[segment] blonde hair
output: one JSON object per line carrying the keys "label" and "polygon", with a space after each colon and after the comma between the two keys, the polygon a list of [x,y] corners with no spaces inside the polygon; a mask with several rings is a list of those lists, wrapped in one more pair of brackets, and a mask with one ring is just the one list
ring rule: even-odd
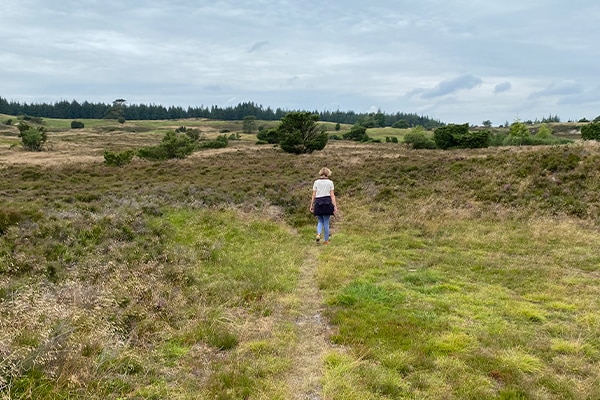
{"label": "blonde hair", "polygon": [[324,167],[319,171],[319,175],[322,176],[324,176],[328,178],[331,176],[331,170],[325,167]]}

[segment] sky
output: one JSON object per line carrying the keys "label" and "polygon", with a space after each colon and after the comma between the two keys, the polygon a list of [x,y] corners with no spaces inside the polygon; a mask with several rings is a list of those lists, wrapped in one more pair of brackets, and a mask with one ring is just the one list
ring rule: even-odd
{"label": "sky", "polygon": [[448,123],[469,123],[477,126],[488,120],[494,125],[558,116],[563,121],[600,116],[600,30],[597,25],[600,3],[596,0],[395,0],[296,0],[211,0],[2,0],[0,7],[0,97],[22,103],[52,103],[64,100],[108,104],[117,99],[126,99],[128,104],[150,104],[185,107],[234,106],[243,102],[289,110],[415,113]]}

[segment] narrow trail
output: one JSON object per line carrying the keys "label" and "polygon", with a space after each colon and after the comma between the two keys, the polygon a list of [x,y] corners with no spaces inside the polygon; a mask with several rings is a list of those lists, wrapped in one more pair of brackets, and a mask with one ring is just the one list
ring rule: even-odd
{"label": "narrow trail", "polygon": [[295,352],[293,370],[288,378],[288,386],[291,390],[292,400],[319,400],[323,399],[321,380],[324,374],[323,357],[331,347],[327,337],[329,327],[322,315],[323,305],[323,300],[317,284],[315,273],[316,271],[319,248],[315,247],[309,249],[301,268],[296,295],[298,299],[298,306],[295,310],[294,321],[296,325],[298,334],[298,344]]}

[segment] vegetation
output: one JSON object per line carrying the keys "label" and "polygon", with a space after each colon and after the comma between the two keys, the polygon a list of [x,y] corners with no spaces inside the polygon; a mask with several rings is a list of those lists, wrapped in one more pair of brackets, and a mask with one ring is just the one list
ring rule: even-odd
{"label": "vegetation", "polygon": [[292,112],[283,117],[279,126],[277,129],[280,147],[286,152],[298,154],[311,153],[316,150],[322,150],[327,144],[328,140],[328,136],[325,130],[317,124],[319,118],[317,114],[313,114],[306,112]]}
{"label": "vegetation", "polygon": [[43,148],[47,140],[47,130],[44,126],[37,127],[33,127],[28,124],[24,122],[20,122],[18,126],[19,132],[19,137],[21,138],[23,149],[30,151],[41,151]]}
{"label": "vegetation", "polygon": [[[126,99],[117,99],[112,104],[69,101],[64,100],[50,104],[46,103],[29,104],[10,101],[0,97],[0,113],[11,115],[23,115],[48,118],[71,119],[101,119],[105,118],[125,121],[138,120],[160,120],[192,118],[205,118],[230,121],[242,121],[247,117],[254,117],[258,120],[271,121],[278,121],[290,112],[297,112],[306,110],[285,110],[280,108],[274,109],[249,102],[223,108],[215,106],[210,107],[189,107],[185,109],[181,107],[156,105],[136,104],[126,104]],[[361,121],[363,125],[371,127],[382,126],[391,126],[396,122],[400,120],[405,123],[406,127],[423,126],[430,129],[443,125],[440,121],[426,116],[409,113],[398,112],[394,114],[374,113],[357,113],[350,111],[327,111],[313,112],[319,115],[319,120],[347,124],[354,124]]]}
{"label": "vegetation", "polygon": [[409,134],[404,135],[404,142],[410,146],[415,149],[436,149],[436,144],[433,139],[427,136],[424,129],[421,127],[414,127]]}
{"label": "vegetation", "polygon": [[[69,121],[46,121],[58,151],[45,151],[43,163],[6,144],[18,141],[13,125],[1,133],[0,201],[0,398],[66,399],[70,398],[287,399],[293,397],[339,399],[592,399],[600,397],[600,319],[597,312],[600,212],[597,144],[586,141],[553,146],[434,150],[411,149],[391,143],[330,142],[324,150],[300,157],[244,139],[231,143],[232,149],[214,149],[196,157],[157,162],[135,159],[118,169],[103,163],[103,148],[116,153],[143,146],[160,146],[166,135],[156,124],[126,123],[137,131],[112,131],[120,126],[86,120],[86,129],[69,133]],[[333,171],[340,214],[332,220],[332,245],[318,248],[313,241],[315,220],[306,210],[315,173],[325,164]],[[208,122],[199,128],[210,137],[227,126]],[[317,303],[307,312],[306,303]]]}
{"label": "vegetation", "polygon": [[83,122],[74,120],[74,121],[71,122],[71,129],[82,129],[86,126],[85,125]]}
{"label": "vegetation", "polygon": [[581,135],[582,139],[587,140],[600,140],[600,121],[598,122],[592,122],[582,126],[581,131]]}

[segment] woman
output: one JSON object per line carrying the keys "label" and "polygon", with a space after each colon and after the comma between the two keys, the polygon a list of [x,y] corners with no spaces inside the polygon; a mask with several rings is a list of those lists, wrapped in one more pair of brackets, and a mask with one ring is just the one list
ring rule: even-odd
{"label": "woman", "polygon": [[319,242],[321,238],[321,232],[324,231],[324,244],[329,244],[329,239],[330,233],[329,224],[330,216],[335,214],[337,211],[337,206],[334,191],[334,184],[329,178],[331,175],[331,171],[327,168],[322,168],[319,172],[319,179],[315,180],[313,184],[313,189],[310,207],[310,211],[318,218],[316,242]]}

